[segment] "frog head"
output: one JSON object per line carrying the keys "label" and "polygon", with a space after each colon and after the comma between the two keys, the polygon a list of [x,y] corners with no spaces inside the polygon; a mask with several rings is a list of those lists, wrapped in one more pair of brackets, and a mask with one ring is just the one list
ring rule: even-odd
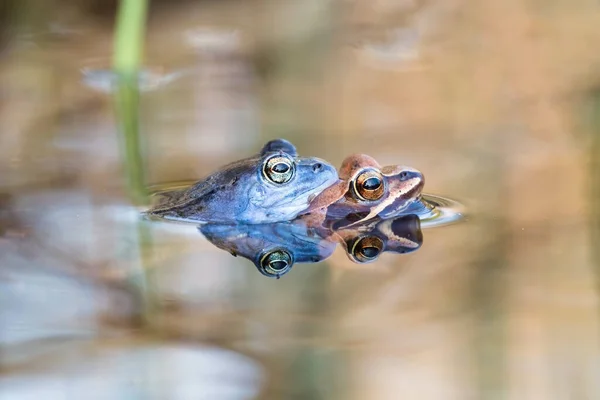
{"label": "frog head", "polygon": [[366,154],[355,154],[346,158],[343,162],[339,172],[339,180],[322,192],[312,201],[310,206],[303,214],[318,212],[326,213],[329,218],[338,219],[352,213],[363,213],[364,217],[357,222],[370,219],[376,216],[387,218],[397,215],[419,199],[424,185],[424,178],[421,172],[411,167],[397,165],[381,167],[376,160]]}
{"label": "frog head", "polygon": [[193,222],[259,224],[291,220],[309,206],[310,200],[338,180],[337,171],[331,164],[319,158],[298,156],[294,144],[280,138],[266,143],[259,154],[224,166],[209,176],[185,190],[174,193],[167,201],[148,211],[148,214],[159,216],[163,218]]}

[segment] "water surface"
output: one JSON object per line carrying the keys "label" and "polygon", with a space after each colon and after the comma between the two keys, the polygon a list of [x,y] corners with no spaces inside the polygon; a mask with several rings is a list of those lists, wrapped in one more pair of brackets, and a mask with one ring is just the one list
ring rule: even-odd
{"label": "water surface", "polygon": [[338,166],[350,153],[367,153],[383,164],[411,165],[426,174],[425,198],[439,210],[422,219],[423,243],[417,250],[403,254],[383,252],[374,263],[354,263],[339,244],[322,263],[299,263],[281,279],[267,279],[247,258],[235,257],[209,243],[194,225],[144,221],[128,196],[120,140],[112,102],[111,79],[90,82],[84,71],[104,72],[111,57],[111,19],[59,1],[13,23],[24,28],[2,31],[0,71],[0,398],[85,398],[217,399],[398,399],[581,399],[599,398],[598,260],[593,239],[597,228],[595,144],[598,128],[593,123],[595,76],[600,60],[593,48],[600,40],[596,5],[561,1],[538,5],[524,2],[404,2],[253,1],[153,3],[148,29],[146,65],[139,113],[146,185],[196,180],[226,163],[253,153],[267,140],[283,136],[296,144],[300,154],[324,158]]}

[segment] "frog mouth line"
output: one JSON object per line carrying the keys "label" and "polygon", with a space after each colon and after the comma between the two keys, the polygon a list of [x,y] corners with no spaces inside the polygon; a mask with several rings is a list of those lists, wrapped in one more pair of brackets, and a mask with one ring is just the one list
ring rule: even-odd
{"label": "frog mouth line", "polygon": [[416,201],[417,200],[420,199],[422,195],[422,190],[424,186],[424,182],[419,182],[419,183],[414,186],[414,187],[407,191],[406,195],[410,197],[414,197]]}
{"label": "frog mouth line", "polygon": [[311,191],[319,190],[319,193],[315,192],[315,194],[313,195],[308,196],[306,200],[306,204],[309,205],[312,199],[322,192],[324,190],[330,186],[335,183],[335,181],[331,182],[331,183],[327,181],[315,187],[310,187],[304,191],[300,192],[296,197],[286,202],[279,203],[279,204],[286,205],[292,204],[297,198],[302,196]]}

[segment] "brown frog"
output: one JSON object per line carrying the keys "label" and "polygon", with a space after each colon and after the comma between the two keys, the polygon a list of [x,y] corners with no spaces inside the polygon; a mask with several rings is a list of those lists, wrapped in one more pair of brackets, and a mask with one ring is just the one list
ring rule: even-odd
{"label": "brown frog", "polygon": [[424,183],[424,178],[421,172],[413,168],[402,166],[380,166],[376,160],[366,154],[354,154],[345,159],[340,168],[338,182],[327,188],[315,197],[308,208],[302,212],[302,218],[325,222],[332,221],[339,221],[351,214],[359,217],[349,224],[353,225],[371,219],[378,216],[385,219],[400,215],[414,203],[419,201]]}

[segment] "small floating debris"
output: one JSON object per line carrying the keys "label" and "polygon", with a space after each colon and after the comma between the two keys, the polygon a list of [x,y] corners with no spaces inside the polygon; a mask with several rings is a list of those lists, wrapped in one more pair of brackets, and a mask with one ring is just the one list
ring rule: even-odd
{"label": "small floating debris", "polygon": [[[107,93],[113,93],[118,83],[119,75],[116,71],[109,69],[102,69],[82,68],[81,72],[83,76],[82,80],[85,85],[102,92]],[[142,91],[150,91],[158,89],[170,83],[184,75],[187,71],[183,70],[170,73],[161,73],[155,70],[149,69],[139,71],[138,78],[138,88]]]}

